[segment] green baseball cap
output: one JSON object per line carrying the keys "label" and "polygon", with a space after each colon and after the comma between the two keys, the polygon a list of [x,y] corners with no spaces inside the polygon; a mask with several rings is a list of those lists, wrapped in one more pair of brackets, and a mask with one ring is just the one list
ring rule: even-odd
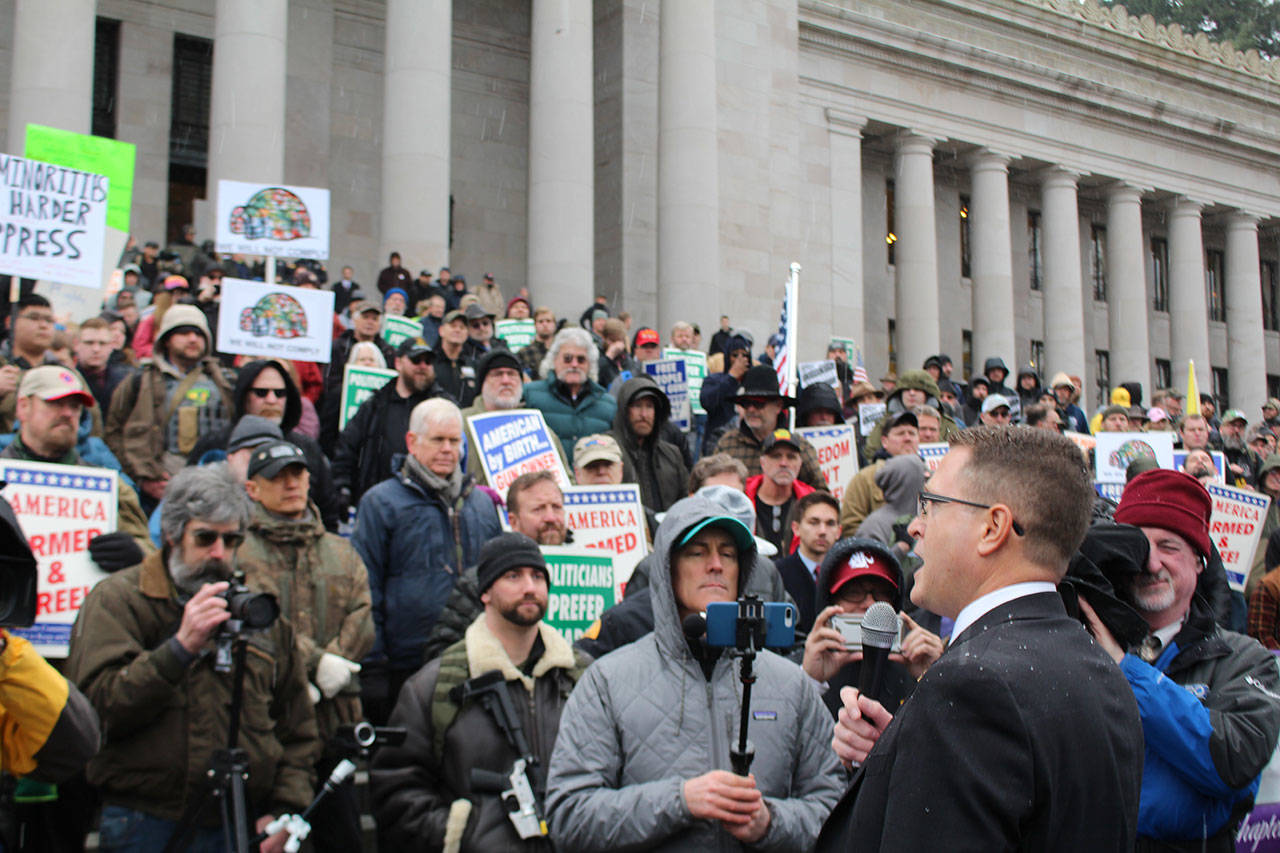
{"label": "green baseball cap", "polygon": [[731,535],[740,551],[745,551],[755,547],[755,539],[750,530],[739,519],[726,515],[710,516],[696,523],[686,530],[677,543],[678,548],[685,546],[703,530],[709,528],[721,528]]}

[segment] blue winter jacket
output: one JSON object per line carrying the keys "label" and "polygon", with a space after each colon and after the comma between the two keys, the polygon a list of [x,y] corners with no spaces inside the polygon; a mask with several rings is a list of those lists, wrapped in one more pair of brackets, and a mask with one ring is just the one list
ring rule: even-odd
{"label": "blue winter jacket", "polygon": [[585,436],[610,431],[616,411],[616,402],[601,385],[589,380],[575,403],[571,402],[563,384],[553,377],[528,383],[524,387],[524,398],[527,406],[541,411],[551,429],[559,438],[566,452],[571,470],[573,465],[573,450],[578,439]]}
{"label": "blue winter jacket", "polygon": [[355,531],[351,541],[368,570],[376,635],[375,647],[366,660],[373,664],[387,662],[392,670],[414,670],[423,664],[422,651],[439,614],[449,598],[460,569],[475,565],[482,544],[502,531],[494,501],[468,477],[456,504],[448,506],[435,494],[429,493],[402,470],[398,477],[381,482],[365,493],[359,504]]}

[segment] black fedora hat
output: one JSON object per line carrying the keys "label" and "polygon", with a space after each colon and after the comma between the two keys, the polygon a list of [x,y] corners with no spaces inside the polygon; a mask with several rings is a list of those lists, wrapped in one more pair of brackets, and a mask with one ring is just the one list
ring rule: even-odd
{"label": "black fedora hat", "polygon": [[782,401],[787,405],[792,405],[795,401],[794,397],[780,393],[777,376],[773,368],[762,365],[755,365],[747,370],[736,393],[737,398],[756,398]]}

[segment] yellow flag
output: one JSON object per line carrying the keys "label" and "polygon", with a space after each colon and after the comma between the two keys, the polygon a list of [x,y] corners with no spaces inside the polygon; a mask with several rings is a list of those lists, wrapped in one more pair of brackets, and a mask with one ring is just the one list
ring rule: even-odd
{"label": "yellow flag", "polygon": [[1189,360],[1188,365],[1188,374],[1186,398],[1186,403],[1184,411],[1186,415],[1200,415],[1200,402],[1193,360]]}

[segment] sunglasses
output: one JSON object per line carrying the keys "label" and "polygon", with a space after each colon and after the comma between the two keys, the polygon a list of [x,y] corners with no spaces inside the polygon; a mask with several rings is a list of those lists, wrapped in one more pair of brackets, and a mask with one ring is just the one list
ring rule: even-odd
{"label": "sunglasses", "polygon": [[434,355],[431,353],[422,353],[408,357],[413,364],[418,365],[430,364],[434,362]]}
{"label": "sunglasses", "polygon": [[285,399],[287,396],[287,392],[284,388],[279,389],[273,388],[254,388],[249,389],[258,399],[266,399],[269,395],[279,399]]}
{"label": "sunglasses", "polygon": [[584,355],[575,355],[563,354],[558,357],[560,361],[571,364],[588,364],[588,358]]}
{"label": "sunglasses", "polygon": [[226,549],[235,550],[245,540],[245,534],[238,531],[219,532],[211,529],[201,528],[191,532],[193,541],[200,547],[205,548],[211,547],[220,537]]}

